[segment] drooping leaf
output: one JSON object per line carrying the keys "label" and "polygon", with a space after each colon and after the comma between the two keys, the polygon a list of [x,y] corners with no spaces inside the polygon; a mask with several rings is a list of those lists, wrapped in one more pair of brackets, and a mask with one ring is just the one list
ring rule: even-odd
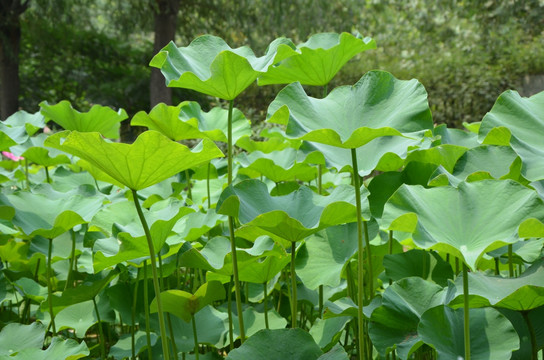
{"label": "drooping leaf", "polygon": [[322,352],[308,333],[300,329],[284,329],[268,330],[264,329],[249,338],[238,348],[228,353],[227,359],[232,360],[253,360],[257,358],[261,359],[278,360],[290,359],[293,360],[314,360],[321,356]]}
{"label": "drooping leaf", "polygon": [[385,255],[383,263],[387,277],[394,281],[413,276],[418,276],[429,281],[432,281],[441,286],[447,286],[449,279],[453,279],[453,271],[449,263],[445,262],[438,253],[413,249],[409,251],[397,254]]}
{"label": "drooping leaf", "polygon": [[[246,336],[249,337],[266,328],[265,320],[263,312],[257,312],[253,307],[248,307],[243,312],[245,332]],[[269,323],[269,329],[285,329],[288,321],[273,309],[268,309]],[[235,340],[240,337],[239,324],[237,314],[233,314],[233,321],[234,327],[233,331]]]}
{"label": "drooping leaf", "polygon": [[54,238],[78,225],[89,222],[94,214],[100,209],[103,199],[100,195],[90,192],[84,187],[65,193],[61,193],[54,190],[48,184],[35,189],[34,193],[22,191],[7,195],[0,195],[0,204],[15,208],[15,215],[12,220],[13,224],[20,228],[27,235],[32,236],[39,235],[49,238]]}
{"label": "drooping leaf", "polygon": [[[469,300],[471,308],[492,306],[519,311],[524,311],[533,309],[544,305],[544,263],[540,261],[528,269],[517,278],[506,278],[495,276],[487,276],[478,272],[471,272],[468,274],[469,284]],[[454,299],[448,304],[453,307],[463,306],[462,283],[462,275],[455,279],[457,291]]]}
{"label": "drooping leaf", "polygon": [[48,150],[42,147],[31,147],[22,154],[24,158],[33,163],[47,167],[62,164],[69,164],[70,160],[67,156],[63,154],[59,154],[53,157]]}
{"label": "drooping leaf", "polygon": [[263,176],[277,183],[285,181],[293,180],[310,181],[316,178],[317,174],[317,168],[303,161],[297,161],[297,150],[290,148],[279,151],[274,151],[267,154],[257,151],[250,154],[243,153],[236,157],[236,161],[244,167],[238,170],[238,174],[246,174],[251,176],[254,171],[259,176]]}
{"label": "drooping leaf", "polygon": [[268,68],[268,71],[260,76],[258,80],[259,85],[280,84],[289,84],[297,81],[305,85],[311,85],[322,86],[327,85],[340,69],[352,58],[359,53],[367,50],[376,48],[376,44],[374,40],[368,37],[362,38],[358,33],[357,36],[344,32],[340,34],[334,33],[321,33],[313,35],[304,43],[298,45],[294,51],[293,55],[283,60],[272,67]]}
{"label": "drooping leaf", "polygon": [[45,326],[38,322],[34,322],[33,324],[27,325],[16,323],[7,324],[0,332],[0,355],[6,355],[11,356],[20,351],[26,348],[34,348],[41,349],[45,336]]}
{"label": "drooping leaf", "polygon": [[[132,355],[132,338],[131,334],[123,334],[119,339],[110,349],[108,355],[112,357],[117,360],[122,360],[128,358]],[[141,330],[137,330],[134,335],[135,341],[135,353],[138,354],[142,352],[147,346],[146,336],[146,332]],[[158,338],[156,334],[152,332],[150,335],[151,344],[154,345]]]}
{"label": "drooping leaf", "polygon": [[[520,228],[530,218],[542,219],[544,215],[544,208],[541,200],[535,192],[511,180],[484,180],[479,182],[469,183],[461,182],[457,188],[445,187],[426,189],[420,186],[412,186],[402,185],[386,203],[381,225],[384,229],[413,233],[413,240],[416,245],[425,249],[434,249],[461,257],[470,269],[476,269],[477,263],[484,253],[518,241]],[[526,237],[540,236],[542,235],[526,233]]]}
{"label": "drooping leaf", "polygon": [[422,340],[418,334],[418,325],[422,316],[427,310],[444,303],[444,293],[442,287],[418,277],[409,277],[395,282],[384,291],[381,305],[372,312],[369,325],[369,335],[373,344],[382,355],[395,348],[397,353],[401,359],[405,360],[422,345]]}
{"label": "drooping leaf", "polygon": [[66,130],[75,130],[81,132],[99,132],[105,137],[113,139],[119,138],[120,122],[128,118],[127,112],[123,109],[115,111],[109,107],[98,105],[93,105],[89,111],[82,113],[74,109],[68,101],[64,100],[52,106],[45,101],[40,103],[41,113],[45,118],[46,122],[53,121]]}
{"label": "drooping leaf", "polygon": [[415,80],[405,81],[396,79],[389,73],[381,71],[372,71],[367,73],[353,86],[344,86],[336,88],[324,99],[318,99],[307,96],[300,83],[294,83],[287,86],[279,93],[268,109],[268,122],[287,125],[285,133],[287,137],[311,141],[348,149],[360,147],[379,137],[386,136],[400,136],[404,134],[432,128],[431,115],[427,100],[427,94],[423,86]]}
{"label": "drooping leaf", "polygon": [[[212,108],[209,112],[203,111],[198,103],[193,101],[185,101],[176,106],[168,106],[163,103],[157,105],[147,114],[142,111],[138,112],[131,121],[131,125],[136,126],[146,126],[151,130],[155,130],[176,141],[187,139],[197,139],[208,138],[215,141],[227,142],[228,110],[217,107]],[[237,109],[233,109],[232,120],[232,129],[233,143],[243,136],[249,136],[251,133],[250,124],[241,111]]]}
{"label": "drooping leaf", "polygon": [[[478,360],[490,359],[503,360],[510,359],[513,351],[519,348],[519,338],[512,324],[501,314],[493,308],[486,308],[482,309],[470,309],[470,345],[471,359]],[[454,310],[446,306],[438,306],[425,312],[421,318],[418,328],[418,332],[422,340],[436,349],[439,359],[455,359],[464,358],[464,338],[463,309]]]}
{"label": "drooping leaf", "polygon": [[[220,282],[214,281],[209,281],[200,286],[194,295],[182,290],[169,290],[161,292],[160,296],[161,296],[163,311],[171,313],[184,320],[185,321],[189,322],[194,315],[205,306],[213,303],[214,301],[222,299],[225,297],[225,291],[223,286]],[[150,305],[150,312],[157,312],[157,302],[155,298]]]}
{"label": "drooping leaf", "polygon": [[523,161],[522,172],[523,176],[532,181],[544,179],[544,149],[539,135],[544,131],[544,91],[529,98],[523,98],[517,92],[510,90],[501,94],[490,111],[483,119],[479,131],[479,140],[485,144],[498,145],[510,145]]}
{"label": "drooping leaf", "polygon": [[[316,194],[307,187],[301,187],[296,191],[284,196],[270,196],[265,184],[256,180],[247,180],[225,189],[217,205],[217,212],[224,214],[237,217],[243,226],[236,231],[240,233],[248,230],[252,237],[257,234],[252,230],[259,229],[264,232],[258,235],[271,235],[287,241],[298,241],[326,227],[356,221],[356,211],[353,187],[347,186],[337,186],[329,196],[321,196]],[[366,201],[363,205],[363,218],[370,219]],[[361,196],[366,198],[367,192],[363,187]]]}
{"label": "drooping leaf", "polygon": [[[76,336],[81,338],[91,326],[98,322],[98,321],[92,300],[87,301],[71,305],[58,312],[55,316],[55,323],[58,331],[65,329],[74,329]],[[109,308],[109,304],[103,301],[99,298],[97,301],[97,306],[99,310],[101,321],[111,321],[114,317],[113,311]]]}
{"label": "drooping leaf", "polygon": [[443,176],[447,178],[447,182],[453,186],[457,186],[462,181],[476,181],[484,179],[504,179],[508,178],[518,181],[520,177],[521,162],[517,159],[517,155],[510,147],[481,145],[470,149],[463,154],[457,161],[450,175],[443,167],[439,167],[430,181],[431,185],[436,185],[444,183],[436,177]]}
{"label": "drooping leaf", "polygon": [[64,339],[57,337],[53,337],[51,343],[47,349],[43,350],[39,348],[26,349],[22,351],[15,356],[8,358],[15,360],[45,360],[54,359],[75,360],[84,358],[88,356],[90,352],[85,342],[83,341],[79,343],[73,339]]}
{"label": "drooping leaf", "polygon": [[331,348],[336,342],[336,345],[342,332],[346,325],[351,319],[350,317],[334,317],[336,318],[322,319],[318,318],[314,324],[311,328],[309,332],[312,336],[315,342],[319,345],[321,349],[325,351]]}
{"label": "drooping leaf", "polygon": [[[134,190],[139,190],[155,184],[186,169],[206,162],[214,158],[224,156],[212,141],[205,139],[196,147],[192,151],[184,145],[175,142],[156,131],[146,131],[138,137],[133,144],[113,143],[105,141],[98,133],[89,133],[71,132],[70,134],[62,133],[49,137],[45,144],[77,156],[88,162],[124,185]],[[60,142],[64,138],[64,142]]]}
{"label": "drooping leaf", "polygon": [[433,129],[433,134],[440,136],[440,144],[447,144],[460,146],[468,148],[472,148],[480,145],[477,139],[477,133],[466,131],[460,129],[448,128],[446,124],[442,124],[437,126]]}
{"label": "drooping leaf", "polygon": [[221,38],[209,35],[203,35],[193,40],[188,47],[178,47],[172,42],[165,46],[150,62],[150,66],[159,68],[166,79],[167,87],[178,87],[190,89],[226,100],[233,100],[255,80],[262,73],[270,66],[293,54],[292,43],[286,39],[282,38],[276,40],[270,44],[265,55],[257,58],[249,47],[242,47],[233,49],[224,42]]}

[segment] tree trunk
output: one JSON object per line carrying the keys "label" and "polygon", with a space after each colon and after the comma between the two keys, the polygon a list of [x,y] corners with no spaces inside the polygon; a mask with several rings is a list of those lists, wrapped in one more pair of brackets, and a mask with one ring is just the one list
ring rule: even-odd
{"label": "tree trunk", "polygon": [[27,9],[29,0],[23,2],[20,0],[0,0],[0,119],[4,120],[17,111],[19,106],[18,99],[20,89],[19,68],[19,57],[21,34],[20,15]]}
{"label": "tree trunk", "polygon": [[[175,38],[175,34],[177,22],[177,16],[180,6],[180,0],[155,0],[154,40],[154,54],[156,54],[166,45]],[[172,101],[172,96],[171,89],[166,87],[164,78],[159,69],[153,67],[151,71],[150,90],[150,102],[151,108],[161,102],[171,105]]]}

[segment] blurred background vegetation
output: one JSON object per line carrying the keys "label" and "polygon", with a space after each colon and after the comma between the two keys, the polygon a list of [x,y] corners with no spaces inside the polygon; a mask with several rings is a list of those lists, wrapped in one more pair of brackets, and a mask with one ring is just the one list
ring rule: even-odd
{"label": "blurred background vegetation", "polygon": [[[418,78],[428,91],[435,122],[458,128],[465,122],[480,121],[502,91],[515,88],[526,96],[539,90],[538,80],[544,75],[544,0],[440,0],[193,0],[0,0],[3,12],[14,3],[27,6],[20,14],[21,44],[18,57],[20,81],[18,107],[31,112],[37,111],[39,102],[43,100],[54,103],[67,98],[77,110],[85,110],[95,103],[125,108],[131,116],[140,110],[148,110],[154,102],[150,97],[150,69],[147,65],[159,46],[157,36],[166,21],[174,29],[176,46],[187,46],[196,36],[207,33],[223,37],[232,48],[248,44],[260,57],[272,40],[280,36],[290,37],[295,43],[306,41],[307,37],[318,32],[359,32],[376,40],[379,49],[365,52],[345,66],[329,87],[354,84],[366,71],[373,69],[387,70],[402,79]],[[253,87],[238,99],[235,104],[255,123],[265,119],[267,105],[281,87]],[[189,91],[174,89],[171,95],[172,104],[185,100],[199,100],[205,108],[218,104],[217,100]],[[0,28],[5,25],[7,13],[0,15]],[[319,96],[317,90],[309,88],[309,92]]]}

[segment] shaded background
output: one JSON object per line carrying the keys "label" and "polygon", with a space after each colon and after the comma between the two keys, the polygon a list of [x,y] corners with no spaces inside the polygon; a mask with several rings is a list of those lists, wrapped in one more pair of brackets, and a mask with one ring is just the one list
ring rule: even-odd
{"label": "shaded background", "polygon": [[[67,98],[77,110],[85,111],[95,103],[126,109],[130,116],[141,110],[148,111],[157,102],[178,103],[184,100],[198,100],[205,109],[218,104],[219,100],[183,89],[166,90],[162,74],[152,74],[148,61],[172,38],[178,46],[187,46],[196,36],[207,33],[223,37],[232,48],[248,44],[260,57],[272,40],[280,36],[290,37],[295,43],[306,41],[307,37],[318,32],[359,32],[376,40],[379,49],[366,51],[346,65],[329,87],[354,83],[368,70],[377,69],[388,70],[401,79],[417,78],[424,84],[428,92],[435,122],[458,128],[465,122],[480,121],[503,90],[515,89],[526,96],[544,90],[544,0],[465,1],[451,0],[264,0],[260,1],[244,0],[0,0],[0,113],[2,120],[18,109],[35,112],[43,99],[52,104]],[[258,87],[254,85],[240,96],[235,103],[255,124],[264,120],[267,106],[282,86]],[[321,90],[309,88],[309,93],[318,96]]]}

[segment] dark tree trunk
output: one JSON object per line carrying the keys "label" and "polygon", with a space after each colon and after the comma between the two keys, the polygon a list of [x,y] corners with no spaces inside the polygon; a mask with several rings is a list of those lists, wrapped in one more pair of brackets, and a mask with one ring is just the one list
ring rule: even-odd
{"label": "dark tree trunk", "polygon": [[[176,27],[177,23],[177,16],[180,6],[180,0],[155,0],[154,40],[154,54],[156,54],[166,45],[175,38]],[[159,69],[153,67],[151,71],[150,90],[150,105],[152,107],[161,102],[168,104],[172,104],[172,96],[171,89],[166,87],[164,78]]]}
{"label": "dark tree trunk", "polygon": [[0,119],[4,120],[17,111],[19,106],[18,99],[20,89],[19,68],[19,57],[21,34],[20,15],[27,9],[29,0],[24,1],[18,0],[0,0]]}

